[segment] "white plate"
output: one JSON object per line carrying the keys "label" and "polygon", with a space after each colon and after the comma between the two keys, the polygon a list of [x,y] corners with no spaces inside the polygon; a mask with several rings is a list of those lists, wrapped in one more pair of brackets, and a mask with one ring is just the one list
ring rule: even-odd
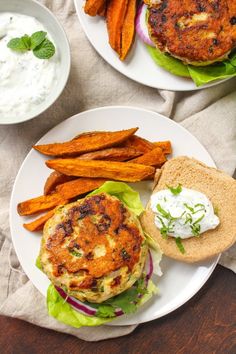
{"label": "white plate", "polygon": [[91,17],[85,14],[83,10],[84,0],[74,0],[76,11],[83,29],[88,39],[99,54],[114,68],[129,78],[147,86],[160,89],[176,91],[184,91],[197,90],[213,86],[226,80],[220,80],[197,88],[192,80],[193,79],[175,76],[164,69],[156,65],[147,50],[143,42],[138,39],[137,36],[131,52],[125,62],[120,61],[116,53],[113,51],[108,42],[108,36],[105,22],[103,18],[98,16],[94,17]]}
{"label": "white plate", "polygon": [[[139,126],[139,135],[152,141],[163,140],[172,140],[174,156],[185,155],[196,158],[211,166],[215,166],[211,157],[198,140],[182,127],[171,120],[154,112],[132,107],[106,107],[83,112],[66,120],[48,132],[38,143],[42,144],[70,139],[80,132],[95,130],[119,130]],[[17,214],[16,207],[19,202],[42,194],[45,180],[51,171],[44,165],[45,157],[34,150],[31,150],[24,161],[16,178],[12,193],[10,205],[10,224],[13,243],[20,262],[26,274],[41,293],[45,296],[49,283],[47,277],[34,265],[40,246],[40,235],[28,232],[22,227],[22,223],[30,219],[21,217]],[[207,280],[217,264],[217,257],[210,261],[192,265],[182,263],[163,257],[162,265],[163,275],[158,281],[160,294],[155,296],[134,315],[125,316],[114,321],[112,325],[124,325],[140,323],[158,318],[178,308],[195,294]],[[133,185],[141,194],[142,201],[146,203],[151,192],[150,182],[143,182]]]}

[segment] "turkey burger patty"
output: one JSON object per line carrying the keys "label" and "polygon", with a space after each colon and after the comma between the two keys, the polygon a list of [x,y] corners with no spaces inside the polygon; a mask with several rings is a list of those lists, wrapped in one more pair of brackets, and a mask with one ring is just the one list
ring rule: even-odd
{"label": "turkey burger patty", "polygon": [[162,52],[166,52],[188,64],[199,65],[207,65],[217,61],[221,61],[225,59],[236,45],[236,1],[228,0],[168,0],[156,1],[146,0],[145,3],[149,4],[148,27],[150,37],[155,44]]}
{"label": "turkey burger patty", "polygon": [[119,199],[105,193],[89,196],[76,202],[57,208],[55,215],[45,224],[40,253],[40,259],[43,270],[54,285],[62,288],[68,294],[82,301],[94,302],[99,303],[120,293],[131,287],[140,277],[142,273],[148,249],[142,229],[138,219]]}

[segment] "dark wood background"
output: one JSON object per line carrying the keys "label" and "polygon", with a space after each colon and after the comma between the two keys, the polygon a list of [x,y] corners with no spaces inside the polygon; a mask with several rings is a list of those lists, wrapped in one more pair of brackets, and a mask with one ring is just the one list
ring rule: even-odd
{"label": "dark wood background", "polygon": [[48,353],[53,354],[75,354],[79,353],[84,354],[115,354],[120,353],[151,354],[155,353],[160,354],[236,354],[236,279],[233,272],[218,265],[212,276],[201,290],[187,303],[176,311],[165,317],[139,326],[133,333],[127,336],[98,342],[85,342],[74,337],[38,327],[28,323],[12,318],[0,317],[0,354],[46,354]]}

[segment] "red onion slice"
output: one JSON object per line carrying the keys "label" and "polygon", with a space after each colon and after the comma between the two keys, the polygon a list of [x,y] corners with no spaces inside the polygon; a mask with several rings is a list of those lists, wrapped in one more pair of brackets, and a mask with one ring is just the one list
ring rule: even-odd
{"label": "red onion slice", "polygon": [[155,47],[154,43],[152,41],[149,36],[148,30],[146,22],[146,17],[147,5],[146,5],[143,3],[139,8],[137,13],[136,22],[136,31],[143,42],[153,47]]}
{"label": "red onion slice", "polygon": [[77,310],[81,312],[86,315],[92,316],[96,315],[97,311],[97,310],[87,305],[86,305],[78,300],[67,295],[65,291],[64,293],[64,290],[56,286],[56,289],[63,299],[67,300],[65,301],[67,302]]}
{"label": "red onion slice", "polygon": [[[81,302],[73,297],[67,295],[65,291],[63,289],[56,286],[55,287],[55,288],[62,298],[68,303],[76,310],[86,315],[93,316],[94,316],[97,314],[97,310],[94,308],[88,305]],[[115,316],[120,316],[124,314],[122,310],[120,309],[116,309],[115,312]]]}
{"label": "red onion slice", "polygon": [[146,281],[148,281],[151,277],[152,276],[154,267],[153,266],[153,261],[152,256],[150,250],[148,250],[148,256],[145,266],[147,274],[146,275]]}

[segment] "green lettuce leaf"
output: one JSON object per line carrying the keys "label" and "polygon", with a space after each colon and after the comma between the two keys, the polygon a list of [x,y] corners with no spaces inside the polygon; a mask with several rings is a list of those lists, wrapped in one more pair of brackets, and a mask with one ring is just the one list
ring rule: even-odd
{"label": "green lettuce leaf", "polygon": [[59,294],[52,284],[48,287],[47,296],[47,307],[49,315],[50,315],[59,321],[67,325],[77,328],[84,326],[97,326],[105,323],[112,320],[111,319],[101,318],[94,316],[87,316],[80,313],[72,308]]}
{"label": "green lettuce leaf", "polygon": [[107,181],[99,188],[95,190],[91,193],[88,195],[94,195],[105,192],[113,196],[115,196],[127,206],[135,215],[139,216],[144,210],[143,206],[140,199],[139,193],[134,190],[128,185],[126,183],[120,182]]}
{"label": "green lettuce leaf", "polygon": [[233,66],[236,66],[236,50],[235,50],[230,54],[229,58],[230,62]]}
{"label": "green lettuce leaf", "polygon": [[159,50],[150,46],[147,46],[148,51],[152,58],[158,66],[160,66],[175,75],[185,77],[190,77],[190,72],[189,74],[188,66],[183,64],[181,61],[173,57],[166,53],[163,53]]}
{"label": "green lettuce leaf", "polygon": [[231,77],[236,76],[236,68],[231,64],[229,60],[224,60],[223,62],[219,63],[212,64],[207,66],[200,67],[196,66],[188,65],[188,69],[192,79],[195,82],[196,86],[200,86],[206,84],[215,80],[225,79]]}
{"label": "green lettuce leaf", "polygon": [[220,80],[236,76],[236,53],[231,54],[228,60],[225,60],[221,62],[212,64],[205,66],[201,66],[185,65],[179,60],[175,58],[170,56],[169,54],[163,53],[159,50],[153,47],[147,46],[148,51],[155,63],[175,75],[185,77],[191,77],[194,82],[198,87],[216,80]]}
{"label": "green lettuce leaf", "polygon": [[147,290],[146,292],[141,298],[139,302],[139,306],[143,305],[145,303],[150,300],[153,295],[158,293],[158,289],[155,284],[154,284],[152,280],[149,280],[148,283],[148,285],[146,289]]}
{"label": "green lettuce leaf", "polygon": [[41,259],[40,261],[40,257],[38,254],[38,257],[36,259],[35,266],[40,270],[42,270]]}

